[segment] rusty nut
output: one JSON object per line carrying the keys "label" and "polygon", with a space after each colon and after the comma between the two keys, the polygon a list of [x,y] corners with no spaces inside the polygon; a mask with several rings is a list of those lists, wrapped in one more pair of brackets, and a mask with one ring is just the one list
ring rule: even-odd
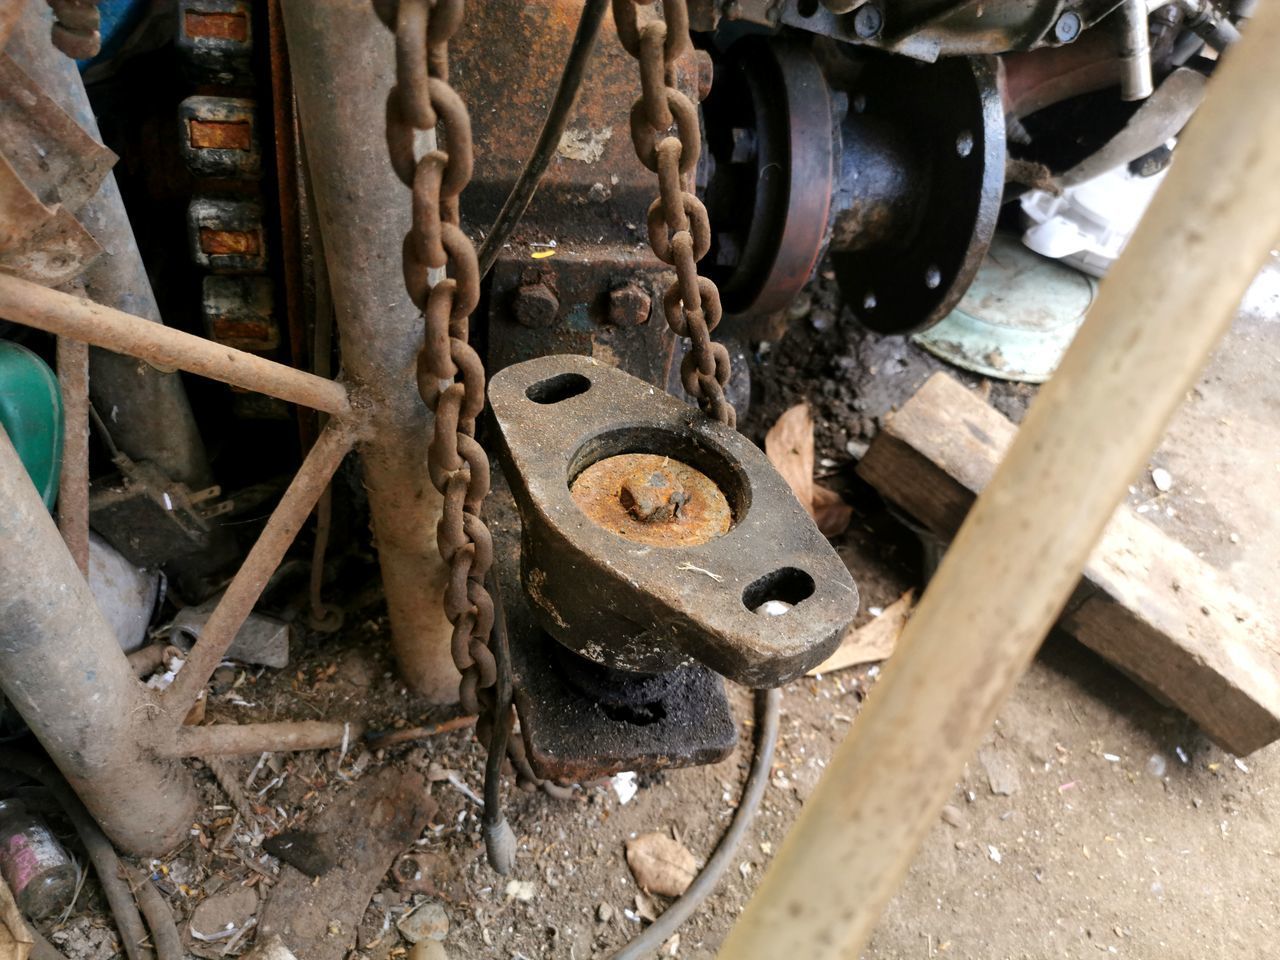
{"label": "rusty nut", "polygon": [[559,302],[555,292],[544,282],[538,281],[523,284],[514,292],[512,303],[512,311],[517,321],[522,325],[533,328],[543,328],[551,326],[556,320],[559,312]]}
{"label": "rusty nut", "polygon": [[646,323],[649,317],[651,306],[651,296],[636,283],[631,282],[610,291],[609,298],[608,323],[619,326],[637,326]]}

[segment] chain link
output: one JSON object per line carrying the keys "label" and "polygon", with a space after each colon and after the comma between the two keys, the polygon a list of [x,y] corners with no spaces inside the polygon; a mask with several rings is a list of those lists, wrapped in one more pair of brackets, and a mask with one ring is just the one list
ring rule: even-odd
{"label": "chain link", "polygon": [[[469,342],[470,316],[480,300],[480,274],[475,246],[460,227],[459,196],[472,176],[473,154],[470,120],[465,104],[449,83],[449,40],[463,22],[463,0],[399,0],[397,7],[376,3],[380,17],[395,32],[396,82],[388,97],[386,112],[388,146],[392,168],[412,193],[411,225],[401,249],[407,294],[423,315],[424,343],[417,360],[416,379],[423,401],[434,414],[433,434],[428,447],[428,477],[445,501],[436,531],[439,551],[451,570],[443,607],[452,626],[451,657],[462,675],[459,696],[464,711],[478,715],[477,738],[487,747],[500,723],[510,731],[514,716],[497,717],[497,663],[489,642],[495,619],[494,601],[485,584],[493,563],[493,541],[480,513],[490,487],[489,460],[475,437],[476,421],[485,403],[485,372],[481,359]],[[507,753],[522,788],[556,788],[538,779],[527,760],[520,736],[507,736]],[[444,129],[444,149],[438,147],[438,127]]]}
{"label": "chain link", "polygon": [[681,365],[681,384],[710,417],[735,428],[737,415],[724,390],[731,376],[728,349],[710,339],[723,314],[718,288],[709,278],[698,276],[697,263],[710,249],[711,234],[707,210],[695,195],[693,178],[702,147],[696,103],[675,87],[677,62],[692,50],[686,0],[662,0],[661,17],[639,22],[640,0],[611,0],[615,24],[621,44],[640,64],[641,95],[630,112],[630,131],[639,161],[658,175],[659,194],[647,212],[648,239],[657,258],[675,268],[676,279],[663,296],[664,315],[672,332],[691,341]]}
{"label": "chain link", "polygon": [[48,4],[54,13],[55,21],[51,29],[51,38],[54,46],[71,59],[87,59],[97,55],[100,48],[100,16],[96,0],[48,0]]}

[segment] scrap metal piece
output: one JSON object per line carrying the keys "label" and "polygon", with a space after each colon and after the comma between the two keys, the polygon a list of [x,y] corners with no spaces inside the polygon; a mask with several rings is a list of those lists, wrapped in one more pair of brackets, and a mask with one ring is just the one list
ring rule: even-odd
{"label": "scrap metal piece", "polygon": [[[562,354],[510,366],[493,377],[488,394],[501,441],[500,458],[523,519],[522,582],[542,627],[584,658],[616,669],[657,674],[696,661],[748,686],[776,686],[803,673],[830,654],[857,609],[858,594],[847,569],[761,451],[741,435],[633,377],[588,358]],[[574,500],[569,487],[591,465],[622,454],[653,454],[672,458],[706,475],[723,494],[733,515],[729,531],[704,542],[661,547],[639,544],[597,524]],[[766,620],[758,610],[771,599],[786,604],[786,613]]]}
{"label": "scrap metal piece", "polygon": [[252,81],[251,60],[253,37],[250,4],[241,0],[180,0],[178,7],[178,30],[176,46],[196,82],[223,85],[246,83]]}
{"label": "scrap metal piece", "polygon": [[[247,617],[224,654],[225,658],[280,669],[289,664],[290,625],[284,621],[258,613],[250,613]],[[174,616],[171,633],[174,642],[187,650],[196,643],[221,599],[221,593],[198,605],[185,607]]]}
{"label": "scrap metal piece", "polygon": [[719,762],[733,750],[738,737],[721,678],[705,667],[692,664],[660,676],[629,675],[593,664],[570,652],[544,631],[524,591],[514,588],[520,577],[521,522],[512,495],[505,485],[496,485],[486,505],[487,519],[495,542],[495,573],[500,583],[513,585],[502,591],[520,730],[531,765],[538,776],[564,782],[590,782],[625,770],[643,772]]}
{"label": "scrap metal piece", "polygon": [[253,100],[215,96],[191,96],[179,103],[180,148],[183,159],[190,171],[197,177],[236,179],[253,179],[261,175],[261,151],[255,115],[256,105]]}
{"label": "scrap metal piece", "polygon": [[259,201],[198,196],[193,198],[188,207],[188,235],[192,258],[197,265],[216,272],[243,273],[262,273],[267,266],[267,249],[262,207]]}
{"label": "scrap metal piece", "polygon": [[145,461],[135,462],[120,453],[113,459],[120,472],[118,479],[94,485],[90,495],[90,519],[92,528],[125,557],[139,567],[155,567],[202,555],[209,550],[214,533],[207,518],[220,511],[221,506],[206,507],[202,505],[218,496],[221,488],[214,486],[194,493],[184,484],[172,481],[152,463]]}

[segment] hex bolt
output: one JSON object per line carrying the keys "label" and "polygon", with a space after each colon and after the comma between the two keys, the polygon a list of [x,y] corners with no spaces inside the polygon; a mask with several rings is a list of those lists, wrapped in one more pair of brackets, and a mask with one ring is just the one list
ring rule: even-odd
{"label": "hex bolt", "polygon": [[556,321],[560,306],[556,293],[543,281],[525,282],[515,291],[512,302],[512,311],[517,321],[523,325],[533,328],[544,328],[550,326]]}
{"label": "hex bolt", "polygon": [[619,326],[638,326],[648,322],[651,306],[651,296],[633,281],[612,290],[609,295],[608,323]]}
{"label": "hex bolt", "polygon": [[853,21],[854,32],[860,39],[872,39],[880,33],[883,25],[883,14],[881,8],[876,3],[865,3],[856,10]]}
{"label": "hex bolt", "polygon": [[1081,20],[1078,14],[1072,11],[1067,11],[1060,16],[1054,26],[1054,35],[1058,42],[1066,44],[1074,41],[1079,35],[1081,28]]}
{"label": "hex bolt", "polygon": [[669,471],[660,468],[639,470],[624,478],[619,493],[619,500],[632,516],[642,522],[661,522],[679,518],[680,510],[689,500],[689,495],[675,476]]}

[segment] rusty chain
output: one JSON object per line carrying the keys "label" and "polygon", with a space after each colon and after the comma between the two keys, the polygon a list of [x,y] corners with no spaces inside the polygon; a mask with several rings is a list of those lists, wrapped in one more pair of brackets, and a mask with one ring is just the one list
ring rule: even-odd
{"label": "rusty chain", "polygon": [[[424,402],[434,415],[433,435],[428,448],[428,473],[445,502],[437,528],[438,549],[451,570],[443,608],[453,628],[450,654],[462,675],[459,696],[464,711],[478,715],[477,738],[487,746],[498,731],[523,788],[542,785],[529,764],[519,736],[508,736],[514,719],[509,708],[504,712],[497,699],[498,665],[489,639],[495,623],[494,601],[485,584],[493,563],[493,542],[480,513],[490,487],[489,459],[475,437],[476,421],[485,403],[485,373],[481,359],[469,342],[470,316],[480,299],[480,277],[475,246],[460,226],[459,195],[471,178],[473,159],[470,120],[465,104],[449,83],[448,41],[463,21],[463,0],[400,0],[394,12],[379,10],[396,35],[396,81],[387,102],[387,138],[391,163],[398,176],[412,191],[412,220],[402,250],[405,286],[424,319],[424,343],[417,360],[417,385]],[[445,132],[445,149],[434,143],[438,121]]]}
{"label": "rusty chain", "polygon": [[55,21],[51,29],[51,39],[56,48],[72,59],[87,59],[96,55],[100,48],[100,16],[96,0],[48,0],[48,4],[54,13]]}
{"label": "rusty chain", "polygon": [[656,257],[675,268],[676,278],[664,294],[663,305],[667,324],[676,335],[690,339],[690,347],[681,364],[681,383],[707,415],[730,427],[736,427],[736,413],[724,390],[731,376],[728,350],[710,336],[722,318],[720,295],[714,281],[698,275],[697,263],[710,249],[711,234],[707,210],[695,194],[693,178],[701,150],[701,136],[696,103],[676,88],[677,61],[693,51],[686,0],[662,0],[662,17],[639,21],[640,0],[611,0],[615,24],[621,44],[640,64],[641,94],[630,113],[631,137],[641,163],[658,175],[659,195],[649,207],[647,221],[649,240]]}

